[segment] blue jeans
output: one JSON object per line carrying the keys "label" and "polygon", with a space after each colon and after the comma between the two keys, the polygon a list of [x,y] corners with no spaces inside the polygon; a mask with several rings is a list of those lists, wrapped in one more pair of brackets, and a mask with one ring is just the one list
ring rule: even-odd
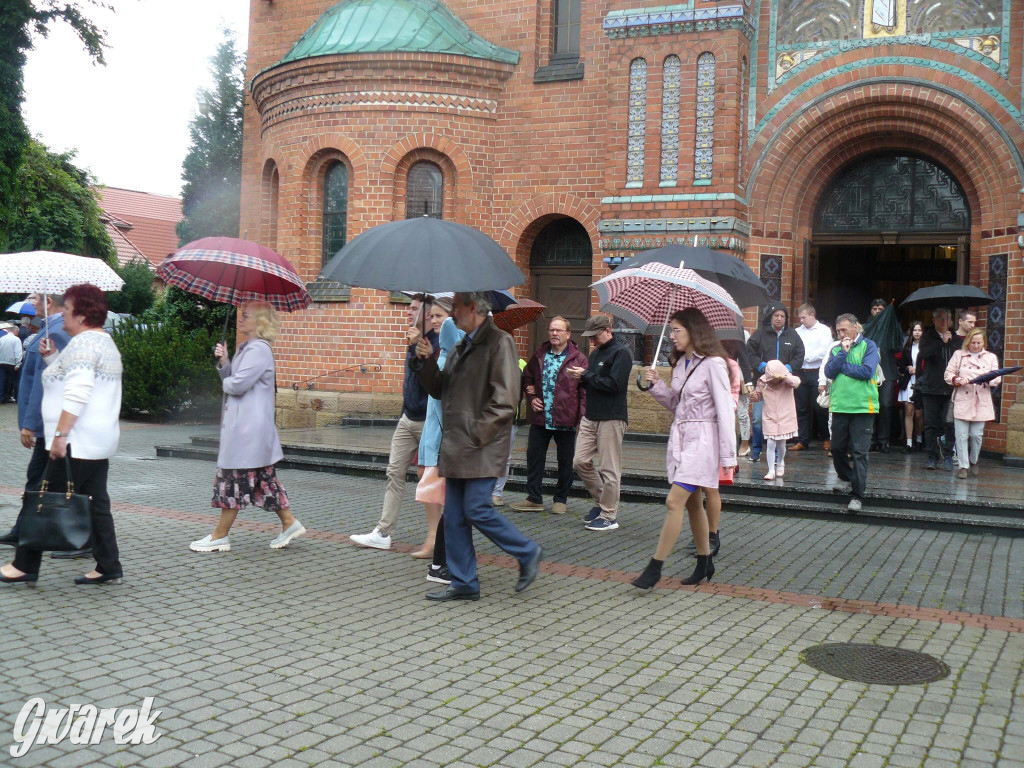
{"label": "blue jeans", "polygon": [[479,591],[475,553],[472,528],[476,528],[501,549],[522,564],[537,552],[539,545],[525,536],[492,506],[491,497],[495,481],[494,477],[465,479],[446,478],[444,515],[443,520],[447,561],[453,587],[464,590]]}
{"label": "blue jeans", "polygon": [[763,434],[762,423],[763,401],[759,400],[752,404],[751,429],[752,433],[751,446],[751,455],[759,458],[763,450]]}

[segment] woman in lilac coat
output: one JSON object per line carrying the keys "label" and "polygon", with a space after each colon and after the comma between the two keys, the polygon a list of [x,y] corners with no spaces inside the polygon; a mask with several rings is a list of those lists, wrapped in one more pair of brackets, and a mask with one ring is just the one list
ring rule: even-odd
{"label": "woman in lilac coat", "polygon": [[[721,468],[736,467],[735,403],[730,388],[730,372],[725,351],[705,316],[697,309],[687,309],[671,315],[671,326],[673,375],[670,386],[665,384],[653,368],[647,371],[646,380],[654,385],[650,391],[657,401],[675,414],[669,437],[667,459],[668,479],[672,486],[666,501],[667,512],[655,554],[643,572],[632,584],[643,591],[651,590],[661,578],[662,565],[670,553],[681,531],[683,514],[689,497],[702,489],[718,489]],[[683,584],[696,584],[706,578],[709,582],[714,573],[709,537],[708,519],[701,509],[689,510],[689,521],[697,552],[697,565],[693,573]]]}

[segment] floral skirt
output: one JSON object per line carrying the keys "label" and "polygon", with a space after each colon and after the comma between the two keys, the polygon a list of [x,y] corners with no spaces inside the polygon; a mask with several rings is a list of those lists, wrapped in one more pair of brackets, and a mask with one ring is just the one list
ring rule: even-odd
{"label": "floral skirt", "polygon": [[239,509],[248,505],[256,506],[275,513],[290,506],[284,487],[277,478],[274,465],[256,469],[227,469],[217,468],[211,507],[225,509]]}

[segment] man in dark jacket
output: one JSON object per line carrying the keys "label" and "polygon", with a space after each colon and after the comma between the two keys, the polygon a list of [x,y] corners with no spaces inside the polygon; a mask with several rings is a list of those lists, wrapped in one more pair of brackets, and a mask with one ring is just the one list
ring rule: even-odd
{"label": "man in dark jacket", "polygon": [[519,512],[544,511],[542,488],[547,452],[551,439],[555,440],[557,460],[557,483],[553,497],[552,514],[564,514],[567,510],[566,501],[573,479],[573,463],[576,441],[576,430],[585,411],[586,390],[581,381],[570,376],[568,369],[588,366],[587,358],[570,338],[571,326],[566,318],[557,315],[549,322],[549,341],[541,345],[526,365],[523,382],[531,426],[527,449],[527,499],[512,505],[510,509]]}
{"label": "man in dark jacket", "polygon": [[430,345],[421,340],[417,346],[417,354],[424,362],[418,378],[430,395],[441,400],[443,431],[438,460],[438,472],[445,480],[444,536],[451,583],[445,590],[427,594],[428,599],[438,601],[480,599],[472,531],[474,527],[520,563],[520,576],[514,591],[524,591],[536,577],[543,552],[539,544],[527,538],[492,506],[491,493],[496,479],[505,469],[514,414],[520,399],[520,374],[515,343],[509,335],[496,327],[488,314],[490,307],[487,292],[456,293],[453,302],[453,315],[457,326],[468,334],[449,354],[443,371],[439,370]]}
{"label": "man in dark jacket", "polygon": [[[779,302],[773,302],[767,306],[762,317],[762,327],[753,333],[747,343],[748,353],[752,370],[751,380],[747,383],[752,385],[756,384],[756,379],[762,375],[769,361],[778,360],[783,363],[790,372],[798,375],[803,366],[804,348],[800,335],[789,325],[789,315],[784,305]],[[753,404],[752,413],[752,435],[750,460],[755,462],[760,459],[763,446],[762,415],[763,403],[759,401]]]}
{"label": "man in dark jacket", "polygon": [[[596,503],[583,519],[589,531],[610,531],[618,528],[617,513],[620,492],[622,443],[628,418],[627,401],[628,386],[632,365],[632,356],[629,350],[612,335],[610,317],[599,315],[589,318],[582,335],[589,338],[594,349],[590,356],[588,369],[580,366],[569,369],[569,375],[582,382],[586,390],[585,416],[580,423],[573,466]],[[601,456],[601,472],[595,468],[594,459]]]}
{"label": "man in dark jacket", "polygon": [[918,369],[915,390],[922,403],[923,410],[925,447],[928,453],[927,469],[934,470],[943,452],[939,441],[940,435],[945,434],[945,457],[944,468],[951,471],[953,467],[952,452],[954,441],[954,423],[945,419],[946,410],[952,394],[952,387],[945,382],[944,373],[950,359],[963,342],[950,331],[950,315],[948,309],[940,308],[933,311],[933,326],[924,332],[920,342],[918,358]]}
{"label": "man in dark jacket", "polygon": [[[416,458],[426,416],[427,402],[427,393],[421,385],[411,363],[416,359],[416,344],[409,344],[406,353],[405,376],[403,383],[403,407],[401,416],[391,441],[387,479],[380,521],[371,533],[349,536],[357,546],[386,550],[391,548],[391,534],[396,525],[403,498],[408,470]],[[420,294],[412,299],[408,309],[408,325],[407,338],[418,337],[424,319],[432,306],[424,301],[424,296]],[[439,347],[437,335],[431,328],[425,335],[436,354]]]}

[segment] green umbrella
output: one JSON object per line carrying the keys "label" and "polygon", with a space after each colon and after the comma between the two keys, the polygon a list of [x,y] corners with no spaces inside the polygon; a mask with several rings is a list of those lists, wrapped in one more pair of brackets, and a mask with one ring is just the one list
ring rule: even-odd
{"label": "green umbrella", "polygon": [[879,314],[866,320],[863,324],[863,335],[875,342],[881,352],[895,352],[902,349],[904,342],[904,333],[895,312],[894,306],[890,304]]}

